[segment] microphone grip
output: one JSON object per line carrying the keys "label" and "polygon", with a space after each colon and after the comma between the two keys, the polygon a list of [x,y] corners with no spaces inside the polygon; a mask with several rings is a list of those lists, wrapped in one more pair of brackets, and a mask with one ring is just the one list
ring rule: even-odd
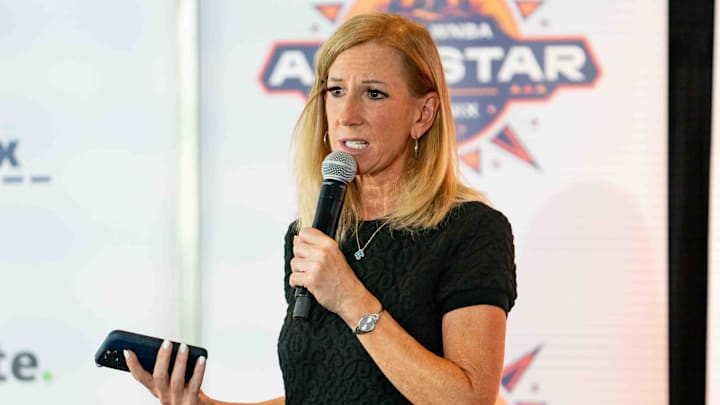
{"label": "microphone grip", "polygon": [[[312,227],[321,231],[330,237],[334,237],[337,229],[338,222],[342,208],[346,190],[347,184],[342,182],[330,179],[325,179],[322,185]],[[293,311],[293,317],[307,320],[313,303],[314,299],[305,287],[297,287],[294,292],[295,300]]]}
{"label": "microphone grip", "polygon": [[307,319],[308,318],[313,299],[311,295],[305,287],[297,287],[295,290],[295,302],[293,312],[293,318]]}

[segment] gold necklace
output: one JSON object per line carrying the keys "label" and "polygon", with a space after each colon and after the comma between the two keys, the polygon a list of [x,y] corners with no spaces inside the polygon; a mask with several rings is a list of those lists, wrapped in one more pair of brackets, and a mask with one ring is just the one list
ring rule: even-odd
{"label": "gold necklace", "polygon": [[361,246],[359,241],[357,223],[355,226],[355,236],[358,249],[354,254],[356,261],[359,261],[365,257],[365,250],[373,239],[378,233],[387,223],[386,221],[376,229],[364,246]]}

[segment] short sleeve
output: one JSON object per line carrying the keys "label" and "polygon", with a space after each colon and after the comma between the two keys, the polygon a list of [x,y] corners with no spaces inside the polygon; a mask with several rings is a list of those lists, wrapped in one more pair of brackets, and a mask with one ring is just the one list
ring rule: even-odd
{"label": "short sleeve", "polygon": [[510,223],[503,214],[481,203],[463,205],[450,221],[446,230],[449,240],[447,266],[441,275],[438,290],[438,297],[442,312],[446,313],[461,307],[484,304],[498,306],[508,313],[513,306],[517,296],[516,287],[516,269],[514,259],[514,249],[513,236]]}

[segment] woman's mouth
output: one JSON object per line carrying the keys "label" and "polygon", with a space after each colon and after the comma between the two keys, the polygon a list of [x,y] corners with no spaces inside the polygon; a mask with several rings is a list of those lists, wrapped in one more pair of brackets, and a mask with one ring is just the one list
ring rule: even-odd
{"label": "woman's mouth", "polygon": [[344,142],[345,146],[346,146],[351,149],[358,150],[364,149],[368,146],[368,142],[359,140],[350,140]]}

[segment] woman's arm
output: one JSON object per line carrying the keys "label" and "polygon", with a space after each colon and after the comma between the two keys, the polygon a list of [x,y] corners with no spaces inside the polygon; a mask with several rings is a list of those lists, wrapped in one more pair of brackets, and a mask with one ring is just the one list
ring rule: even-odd
{"label": "woman's arm", "polygon": [[[499,389],[503,365],[506,322],[505,312],[497,306],[477,305],[451,311],[443,317],[442,326],[444,357],[438,356],[426,349],[404,330],[387,311],[382,314],[374,331],[357,336],[361,343],[385,375],[402,394],[415,404],[451,403],[456,404],[495,404]],[[358,322],[349,319],[359,319],[361,315],[356,314],[344,318],[349,327],[354,328]],[[380,304],[376,300],[363,315],[376,311]]]}
{"label": "woman's arm", "polygon": [[[200,405],[246,405],[241,403],[233,403],[215,400],[208,397],[201,391],[199,394]],[[279,397],[270,400],[256,403],[252,405],[284,405],[285,402],[284,397]]]}

